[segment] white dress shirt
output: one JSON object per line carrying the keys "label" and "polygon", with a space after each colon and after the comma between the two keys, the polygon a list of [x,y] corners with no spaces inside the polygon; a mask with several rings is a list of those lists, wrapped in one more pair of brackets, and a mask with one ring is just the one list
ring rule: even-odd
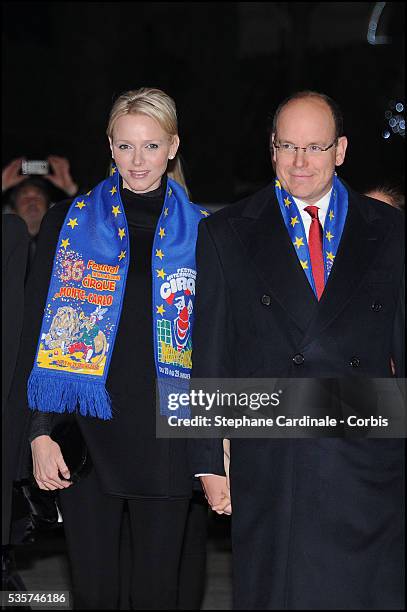
{"label": "white dress shirt", "polygon": [[[332,190],[332,187],[329,192],[323,196],[317,203],[313,204],[318,207],[318,217],[321,224],[322,228],[324,228],[325,219],[327,214]],[[303,209],[310,205],[297,198],[293,197],[294,200],[299,210],[304,226],[306,234],[307,240],[308,241],[309,232],[311,224],[312,219],[309,213]]]}

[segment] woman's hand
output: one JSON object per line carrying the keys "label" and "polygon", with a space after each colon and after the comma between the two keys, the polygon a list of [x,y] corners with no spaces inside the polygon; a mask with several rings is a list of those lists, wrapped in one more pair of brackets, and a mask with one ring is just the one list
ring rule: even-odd
{"label": "woman's hand", "polygon": [[219,514],[226,514],[230,515],[232,511],[230,491],[228,480],[226,476],[214,475],[209,475],[205,476],[200,476],[200,479],[203,490],[208,503],[213,511]]}
{"label": "woman's hand", "polygon": [[65,462],[58,444],[48,435],[40,435],[31,442],[31,446],[33,462],[33,475],[40,489],[45,490],[52,490],[68,488],[72,483],[67,480],[63,480],[60,475],[66,479],[70,478],[69,470]]}

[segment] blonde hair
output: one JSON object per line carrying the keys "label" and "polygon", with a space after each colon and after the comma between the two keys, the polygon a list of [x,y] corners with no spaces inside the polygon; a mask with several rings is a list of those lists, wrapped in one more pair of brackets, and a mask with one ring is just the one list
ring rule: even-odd
{"label": "blonde hair", "polygon": [[[106,132],[108,137],[112,138],[114,125],[118,118],[124,115],[131,114],[143,114],[157,121],[160,126],[165,132],[171,136],[178,136],[178,131],[177,116],[175,103],[173,99],[160,89],[143,87],[136,90],[130,90],[120,95],[115,102],[110,113],[108,125]],[[168,161],[167,173],[169,177],[178,182],[186,191],[189,197],[189,192],[186,183],[182,167],[181,161],[177,152],[173,160]]]}

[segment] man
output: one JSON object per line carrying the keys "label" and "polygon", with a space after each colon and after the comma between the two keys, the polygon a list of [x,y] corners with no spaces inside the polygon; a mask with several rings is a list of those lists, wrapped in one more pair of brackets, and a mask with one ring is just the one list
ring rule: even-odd
{"label": "man", "polygon": [[59,156],[49,155],[47,160],[52,172],[44,176],[28,176],[21,173],[22,162],[25,158],[16,158],[2,169],[2,192],[5,199],[9,202],[10,210],[23,219],[27,226],[30,238],[29,251],[29,265],[31,265],[35,254],[37,238],[42,220],[52,202],[68,197],[72,198],[78,192],[78,186],[74,181],[70,173],[70,168],[68,159]]}
{"label": "man", "polygon": [[[339,109],[333,100],[317,92],[300,92],[285,100],[276,111],[270,143],[277,180],[257,193],[201,222],[197,250],[198,272],[193,377],[244,378],[328,378],[349,381],[351,377],[391,377],[391,359],[397,376],[404,376],[402,352],[402,225],[399,211],[350,190],[335,175],[335,168],[344,163],[347,145]],[[230,439],[234,609],[402,609],[403,519],[403,444],[402,440],[324,437],[311,439]],[[223,446],[210,440],[193,441],[191,457],[194,474],[199,474],[209,502],[218,512],[231,510],[223,464]]]}
{"label": "man", "polygon": [[50,196],[47,185],[43,179],[34,177],[27,179],[14,188],[11,198],[12,207],[16,214],[24,220],[27,226],[28,231],[31,238],[35,239],[39,231],[42,220],[51,203]]}

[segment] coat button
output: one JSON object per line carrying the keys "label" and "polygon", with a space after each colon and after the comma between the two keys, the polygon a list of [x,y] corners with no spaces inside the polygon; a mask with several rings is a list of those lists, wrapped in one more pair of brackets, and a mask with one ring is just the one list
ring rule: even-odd
{"label": "coat button", "polygon": [[297,354],[293,357],[293,361],[295,365],[300,365],[304,363],[305,359],[303,355],[301,354]]}
{"label": "coat button", "polygon": [[360,363],[360,359],[356,357],[353,357],[350,362],[350,365],[355,368],[359,367]]}
{"label": "coat button", "polygon": [[270,306],[271,302],[271,297],[269,295],[265,294],[266,295],[263,295],[261,299],[261,303],[266,306]]}
{"label": "coat button", "polygon": [[382,309],[383,305],[382,304],[378,302],[374,302],[373,304],[372,302],[371,308],[374,312],[378,312]]}

